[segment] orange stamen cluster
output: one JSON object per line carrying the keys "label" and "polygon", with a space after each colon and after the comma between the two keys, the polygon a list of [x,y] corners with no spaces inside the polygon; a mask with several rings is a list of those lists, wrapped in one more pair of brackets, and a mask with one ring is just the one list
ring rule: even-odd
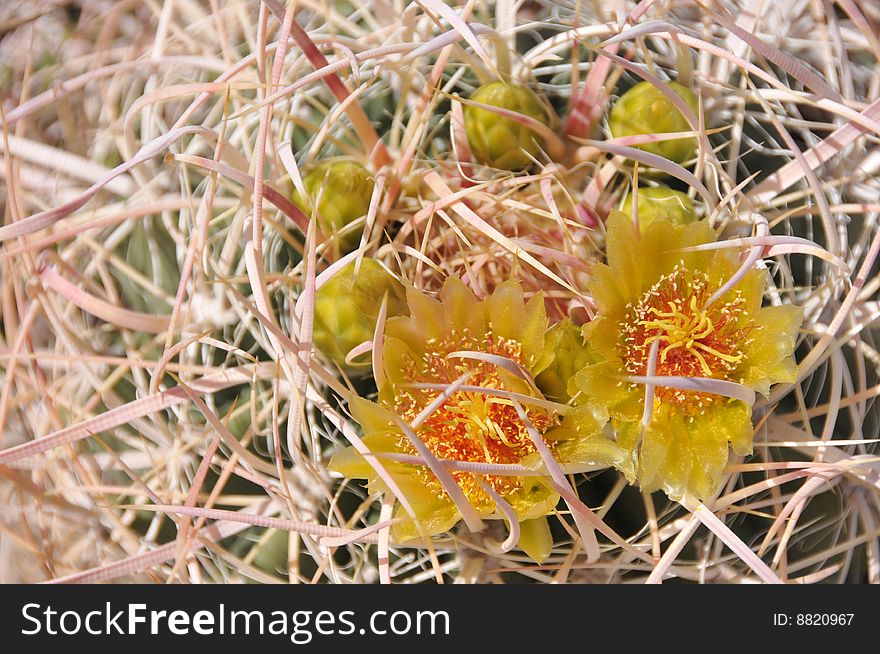
{"label": "orange stamen cluster", "polygon": [[[708,275],[701,271],[691,271],[680,265],[664,276],[640,298],[638,304],[629,306],[623,329],[624,337],[620,352],[630,375],[647,375],[651,347],[656,341],[658,345],[655,375],[660,376],[701,377],[737,381],[733,376],[749,345],[748,337],[746,300],[740,291],[733,291],[709,305],[708,300],[719,286],[711,282]],[[718,400],[720,396],[660,386],[655,391],[656,401],[673,403],[690,413],[703,411],[706,405]]]}
{"label": "orange stamen cluster", "polygon": [[[536,451],[525,425],[509,399],[474,391],[458,391],[452,395],[420,425],[417,434],[432,454],[441,459],[497,464],[519,464],[524,457]],[[403,373],[410,383],[451,384],[466,372],[470,373],[466,386],[523,392],[522,386],[512,388],[511,377],[494,363],[449,356],[453,352],[481,352],[499,356],[523,364],[521,343],[494,335],[492,331],[477,335],[453,330],[442,339],[429,339],[423,355],[409,361]],[[412,422],[441,392],[436,389],[401,388],[396,396],[394,410],[408,422]],[[480,484],[479,478],[470,472],[454,471],[452,475],[473,505],[479,507],[491,506],[491,500]],[[516,476],[484,475],[481,479],[495,491],[503,495],[521,488]],[[542,434],[555,419],[548,413],[533,407],[525,407],[530,423]],[[446,494],[427,466],[418,469],[428,487],[441,496]],[[403,436],[399,444],[405,452],[416,454],[415,447]]]}

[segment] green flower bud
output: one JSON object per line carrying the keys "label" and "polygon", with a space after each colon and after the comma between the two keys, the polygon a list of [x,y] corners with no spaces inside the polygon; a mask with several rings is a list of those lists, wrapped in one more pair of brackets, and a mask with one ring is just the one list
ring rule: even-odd
{"label": "green flower bud", "polygon": [[[692,199],[686,194],[669,188],[665,186],[639,188],[637,193],[638,201],[638,217],[640,227],[644,228],[656,219],[664,220],[675,225],[681,225],[693,222],[697,219]],[[631,216],[632,212],[632,193],[630,192],[625,198],[622,210],[626,215]]]}
{"label": "green flower bud", "polygon": [[[692,129],[682,113],[656,88],[648,82],[640,82],[622,95],[610,112],[609,124],[611,134],[614,138],[637,135],[687,131]],[[637,145],[638,148],[681,164],[695,154],[696,138],[682,138]],[[696,97],[691,90],[675,82],[668,82],[669,88],[683,99],[695,114],[698,110]]]}
{"label": "green flower bud", "polygon": [[307,215],[311,214],[313,203],[321,196],[316,210],[318,223],[327,236],[336,234],[336,243],[340,252],[346,253],[355,249],[360,241],[363,229],[345,229],[348,224],[367,214],[374,186],[373,177],[360,163],[347,160],[325,161],[306,170],[303,179],[305,189],[309,197],[305,202],[298,191],[294,191],[293,202]]}
{"label": "green flower bud", "polygon": [[355,347],[373,338],[377,318],[383,298],[387,292],[387,317],[405,314],[406,304],[404,287],[389,272],[373,259],[363,258],[357,278],[354,277],[355,263],[350,264],[337,273],[317,291],[315,298],[313,336],[314,343],[326,356],[341,365],[345,365],[346,355]]}
{"label": "green flower bud", "polygon": [[[467,104],[464,108],[464,124],[471,150],[478,161],[496,168],[514,171],[528,167],[532,160],[525,154],[536,155],[543,141],[539,135],[524,125],[486,109]],[[523,114],[546,124],[546,114],[543,106],[537,95],[526,86],[497,81],[480,86],[469,98],[473,101]]]}
{"label": "green flower bud", "polygon": [[600,356],[587,344],[582,334],[582,330],[567,318],[552,327],[545,333],[544,362],[545,366],[535,378],[535,382],[539,389],[548,399],[566,404],[577,391],[574,381],[574,375],[587,365],[602,360]]}

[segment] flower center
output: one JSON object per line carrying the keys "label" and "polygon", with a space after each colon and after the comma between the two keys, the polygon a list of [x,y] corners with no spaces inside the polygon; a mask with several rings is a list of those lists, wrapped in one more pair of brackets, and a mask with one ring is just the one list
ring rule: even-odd
{"label": "flower center", "polygon": [[[524,457],[537,451],[511,400],[481,392],[461,390],[453,394],[419,426],[417,433],[432,454],[441,459],[496,464],[519,464]],[[467,386],[529,393],[528,386],[492,362],[448,355],[455,352],[479,352],[503,357],[519,364],[523,363],[521,343],[494,335],[491,330],[481,335],[452,331],[441,340],[431,339],[426,343],[427,349],[421,357],[409,361],[404,370],[406,378],[412,383],[450,384],[469,371]],[[453,471],[452,475],[474,506],[491,506],[491,499],[480,483],[480,478],[502,496],[522,487],[516,476],[486,475],[477,476],[469,472]],[[399,390],[394,401],[394,408],[403,419],[411,422],[443,391],[408,387]],[[555,422],[552,415],[540,409],[526,406],[524,411],[540,434]],[[445,494],[442,487],[427,467],[420,467],[419,472],[426,484],[440,496]],[[405,452],[415,454],[416,450],[405,436],[398,443]]]}
{"label": "flower center", "polygon": [[[708,275],[701,271],[691,271],[678,264],[672,272],[660,278],[656,284],[643,295],[635,306],[630,304],[623,327],[624,339],[621,352],[627,371],[634,375],[646,375],[652,344],[658,343],[655,375],[660,376],[702,377],[731,380],[749,345],[748,328],[741,327],[748,315],[745,298],[740,291],[735,291],[724,300],[718,300],[707,306],[709,298],[720,285],[711,283]],[[700,408],[720,398],[715,395],[658,386],[654,395],[658,400],[671,402],[688,409]]]}

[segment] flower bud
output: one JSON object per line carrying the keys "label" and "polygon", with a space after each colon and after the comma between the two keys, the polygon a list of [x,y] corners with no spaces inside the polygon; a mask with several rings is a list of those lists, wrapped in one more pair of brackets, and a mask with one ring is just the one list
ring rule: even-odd
{"label": "flower bud", "polygon": [[[528,167],[532,161],[528,155],[536,155],[542,143],[542,138],[527,126],[483,108],[467,104],[464,108],[464,120],[467,137],[474,156],[479,162],[496,168],[514,171]],[[546,114],[543,106],[537,95],[526,86],[497,81],[480,86],[469,98],[475,102],[505,109],[525,115],[546,124]]]}
{"label": "flower bud", "polygon": [[[684,116],[661,91],[648,82],[641,82],[624,93],[611,110],[609,118],[609,127],[611,134],[614,138],[638,135],[688,131],[692,129]],[[635,147],[681,164],[694,155],[696,144],[695,138],[689,137],[642,144]],[[675,82],[669,82],[668,87],[683,99],[688,106],[696,113],[698,109],[696,97],[691,90]]]}
{"label": "flower bud", "polygon": [[363,229],[345,229],[350,223],[367,214],[374,186],[373,177],[361,164],[348,160],[337,160],[323,162],[309,168],[303,176],[303,182],[308,198],[304,201],[298,191],[294,191],[293,202],[307,215],[311,214],[314,202],[320,197],[316,211],[318,223],[327,236],[334,235],[339,252],[344,253],[350,252],[358,246]]}
{"label": "flower bud", "polygon": [[[638,218],[640,227],[646,227],[655,220],[660,219],[675,225],[682,225],[696,221],[696,215],[692,199],[684,193],[673,190],[665,186],[639,188],[637,193],[638,201]],[[632,215],[632,193],[630,192],[625,198],[622,210],[628,217]]]}
{"label": "flower bud", "polygon": [[583,337],[581,328],[575,325],[571,320],[566,318],[546,331],[544,348],[546,365],[535,378],[536,385],[548,399],[566,404],[577,390],[573,385],[575,374],[589,364],[601,359],[589,346]]}
{"label": "flower bud", "polygon": [[373,259],[363,258],[357,277],[354,276],[355,263],[350,264],[338,272],[318,290],[315,297],[313,339],[316,346],[328,357],[340,365],[345,365],[346,355],[355,347],[373,338],[378,314],[383,298],[387,292],[387,317],[404,314],[406,309],[405,291],[402,285],[380,264]]}

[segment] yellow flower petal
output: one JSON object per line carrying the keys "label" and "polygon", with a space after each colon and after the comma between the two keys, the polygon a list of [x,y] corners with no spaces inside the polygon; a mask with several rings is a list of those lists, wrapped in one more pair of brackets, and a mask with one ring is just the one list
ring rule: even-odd
{"label": "yellow flower petal", "polygon": [[522,487],[508,494],[505,498],[521,521],[535,518],[545,515],[554,509],[559,502],[559,496],[543,478],[536,476],[526,476],[519,478]]}
{"label": "yellow flower petal", "polygon": [[[410,348],[408,343],[397,337],[387,333],[384,338],[383,351],[383,365],[386,377],[393,385],[398,386],[407,381],[404,372],[407,366],[412,364],[414,360],[413,352]],[[399,336],[402,334],[401,329],[393,329],[393,333]],[[380,392],[387,390],[380,388]],[[380,398],[384,400],[384,398],[380,393]]]}
{"label": "yellow flower petal", "polygon": [[584,436],[561,442],[557,445],[556,454],[559,461],[566,463],[604,466],[616,468],[625,474],[628,478],[632,478],[635,471],[630,459],[629,453],[617,443],[600,435]]}
{"label": "yellow flower petal", "polygon": [[454,329],[462,333],[467,332],[474,334],[486,332],[486,322],[484,308],[471,290],[459,278],[449,277],[444,283],[441,293],[441,301],[445,317],[447,329]]}
{"label": "yellow flower petal", "polygon": [[[337,451],[332,456],[328,468],[349,478],[362,479],[372,479],[377,477],[375,470],[352,445]],[[392,432],[382,433],[375,432],[364,436],[362,441],[372,454],[378,454],[398,451],[397,443],[400,435]],[[382,458],[381,463],[389,472],[406,473],[407,465]]]}
{"label": "yellow flower petal", "polygon": [[620,328],[619,323],[604,316],[599,316],[583,326],[582,331],[584,337],[590,348],[602,358],[608,360],[617,359],[620,336]]}
{"label": "yellow flower petal", "polygon": [[626,293],[626,289],[619,286],[616,271],[608,265],[599,264],[594,267],[589,285],[589,289],[594,301],[604,316],[612,316],[616,319],[620,319],[624,314],[627,306],[631,300]]}
{"label": "yellow flower petal", "polygon": [[724,436],[730,444],[736,455],[743,456],[751,454],[753,450],[752,446],[754,431],[752,424],[752,408],[743,402],[730,400],[696,421],[696,429],[704,427],[709,431]]}
{"label": "yellow flower petal", "polygon": [[615,361],[604,361],[599,363],[588,365],[576,374],[575,379],[577,386],[583,393],[583,402],[589,405],[604,409],[613,417],[622,420],[638,420],[642,412],[641,399],[644,394],[630,388],[628,384],[619,380],[627,373],[621,370],[619,362]]}
{"label": "yellow flower petal", "polygon": [[386,344],[392,339],[396,339],[408,349],[416,353],[424,352],[426,337],[425,331],[416,319],[409,317],[396,317],[389,319],[386,323],[384,333],[384,340]]}
{"label": "yellow flower petal", "polygon": [[743,402],[727,400],[689,418],[679,411],[665,407],[657,413],[648,428],[643,430],[639,441],[640,423],[634,421],[619,425],[619,442],[631,450],[633,457],[638,457],[638,478],[640,488],[646,492],[662,489],[673,499],[681,499],[686,491],[704,501],[717,491],[721,482],[723,469],[728,460],[730,442],[740,454],[750,452],[752,438],[751,411]]}
{"label": "yellow flower petal", "polygon": [[424,536],[428,537],[448,531],[461,519],[461,515],[451,500],[447,496],[439,497],[421,483],[418,479],[395,479],[412,507],[416,517],[415,522],[399,503],[392,517],[399,521],[391,526],[391,535],[394,542],[401,544]]}
{"label": "yellow flower petal", "polygon": [[374,403],[360,397],[354,396],[349,401],[349,408],[353,416],[363,428],[364,432],[368,434],[375,432],[399,431],[394,420],[394,414],[388,410]]}
{"label": "yellow flower petal", "polygon": [[347,447],[335,452],[332,456],[328,467],[330,470],[341,474],[348,478],[359,479],[357,478],[365,479],[370,477],[374,472],[372,468],[366,461],[362,455],[353,447]]}
{"label": "yellow flower petal", "polygon": [[[761,308],[763,300],[764,289],[766,285],[768,271],[765,269],[756,269],[751,270],[734,288],[733,291],[740,291],[747,302],[744,308],[751,316]],[[717,261],[713,261],[711,265],[714,270],[720,267]],[[723,282],[726,282],[729,277],[725,277]],[[740,267],[737,262],[736,267]]]}
{"label": "yellow flower petal", "polygon": [[422,340],[440,337],[445,331],[445,323],[443,307],[439,301],[425,294],[409,285],[406,293],[409,310],[413,325],[421,335]]}
{"label": "yellow flower petal", "polygon": [[525,306],[522,289],[519,283],[514,280],[508,280],[498,285],[492,295],[485,300],[488,321],[496,335],[506,339],[518,340],[522,330]]}
{"label": "yellow flower petal", "polygon": [[524,314],[520,316],[520,332],[518,339],[522,345],[523,359],[524,365],[530,369],[539,359],[543,351],[544,337],[548,325],[543,294],[539,293],[531,298],[525,305]]}
{"label": "yellow flower petal", "polygon": [[756,324],[752,344],[747,354],[745,364],[741,371],[744,383],[766,396],[769,392],[770,384],[777,383],[794,382],[797,378],[797,366],[792,357],[798,331],[803,317],[803,310],[799,307],[786,305],[760,308],[754,318]]}
{"label": "yellow flower petal", "polygon": [[598,414],[594,407],[588,404],[580,404],[569,409],[566,413],[560,426],[549,431],[545,436],[546,440],[557,441],[570,440],[578,438],[596,436],[600,434],[606,421],[604,415]]}
{"label": "yellow flower petal", "polygon": [[531,520],[524,521],[520,523],[520,534],[518,542],[518,547],[524,551],[527,555],[539,564],[544,562],[547,558],[552,550],[553,542],[552,535],[546,517],[541,517]]}

